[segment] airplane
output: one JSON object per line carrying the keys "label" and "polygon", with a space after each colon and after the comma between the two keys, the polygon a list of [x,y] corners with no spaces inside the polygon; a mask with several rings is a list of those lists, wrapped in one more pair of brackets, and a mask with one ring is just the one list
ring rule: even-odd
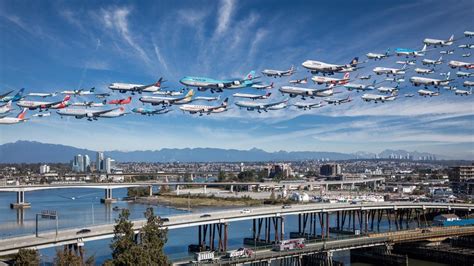
{"label": "airplane", "polygon": [[11,91],[0,96],[1,101],[4,102],[8,102],[10,101],[15,102],[19,101],[24,97],[22,96],[25,89],[23,88],[22,88],[13,96],[7,96],[13,91]]}
{"label": "airplane", "polygon": [[378,87],[377,90],[382,93],[388,93],[392,94],[396,92],[398,92],[399,88],[398,90],[398,85],[395,87],[387,87],[381,86],[383,87]]}
{"label": "airplane", "polygon": [[157,95],[174,96],[179,96],[183,94],[184,93],[184,89],[183,89],[179,91],[165,91],[159,90],[152,93],[153,95]]}
{"label": "airplane", "polygon": [[463,84],[464,87],[474,87],[474,81],[464,81]]}
{"label": "airplane", "polygon": [[439,59],[435,60],[429,59],[423,59],[422,62],[423,65],[433,65],[433,66],[442,64],[443,63],[442,56],[440,56]]}
{"label": "airplane", "polygon": [[422,77],[418,77],[414,76],[410,78],[410,82],[414,85],[417,86],[424,85],[425,87],[430,86],[438,87],[439,86],[445,86],[449,85],[449,82],[454,80],[455,79],[450,79],[450,73],[449,71],[445,79],[444,80],[431,78]]}
{"label": "airplane", "polygon": [[462,57],[470,57],[471,55],[471,53],[465,53],[467,54],[462,54]]}
{"label": "airplane", "polygon": [[404,94],[404,97],[409,97],[410,98],[416,96],[413,94]]}
{"label": "airplane", "polygon": [[149,103],[153,105],[158,105],[169,106],[175,104],[185,104],[191,102],[194,95],[194,90],[190,89],[187,94],[181,97],[164,97],[146,96],[142,96],[139,100],[143,103]]}
{"label": "airplane", "polygon": [[274,84],[273,82],[269,84],[254,84],[250,87],[257,89],[270,89],[274,88]]}
{"label": "airplane", "polygon": [[391,95],[387,95],[369,94],[363,94],[361,97],[363,100],[367,102],[374,101],[374,103],[378,103],[379,101],[383,103],[386,101],[392,101],[396,99],[397,97],[396,91],[395,93],[394,91]]}
{"label": "airplane", "polygon": [[351,96],[347,96],[346,98],[338,99],[325,98],[324,101],[325,101],[329,104],[339,105],[339,104],[351,102],[353,100],[349,97]]}
{"label": "airplane", "polygon": [[252,71],[246,75],[243,79],[239,79],[219,80],[210,78],[202,77],[193,77],[187,76],[181,79],[180,83],[186,86],[193,87],[197,87],[199,91],[205,91],[210,88],[212,94],[214,91],[221,92],[225,89],[234,89],[250,87],[257,83],[253,80],[259,77],[255,77],[255,71]]}
{"label": "airplane", "polygon": [[302,79],[290,80],[289,83],[292,84],[307,84],[308,80],[308,77],[306,77]]}
{"label": "airplane", "polygon": [[388,50],[383,54],[377,53],[371,53],[371,52],[366,54],[367,58],[370,59],[379,60],[389,57],[390,55],[389,56],[390,49],[386,49]]}
{"label": "airplane", "polygon": [[458,46],[458,48],[469,49],[474,49],[474,44],[462,44]]}
{"label": "airplane", "polygon": [[335,85],[330,85],[329,87],[322,89],[315,89],[298,87],[288,86],[283,86],[278,90],[283,94],[289,94],[290,97],[293,98],[299,95],[302,96],[302,100],[305,100],[305,96],[309,96],[310,98],[319,97],[326,97],[331,96],[335,93],[333,89]]}
{"label": "airplane", "polygon": [[151,116],[152,115],[161,114],[165,114],[173,110],[165,108],[158,109],[152,108],[141,107],[139,108],[133,108],[132,111],[133,112],[138,114]]}
{"label": "airplane", "polygon": [[443,50],[438,53],[442,54],[450,55],[454,54],[454,49],[450,50]]}
{"label": "airplane", "polygon": [[282,102],[282,103],[271,106],[266,109],[268,110],[279,110],[287,108],[288,106],[287,102]]}
{"label": "airplane", "polygon": [[193,101],[200,101],[198,100],[205,101],[216,101],[220,99],[220,95],[216,97],[211,97],[199,96],[195,97]]}
{"label": "airplane", "polygon": [[472,38],[474,36],[474,32],[472,31],[465,31],[464,34],[465,37]]}
{"label": "airplane", "polygon": [[328,84],[341,85],[346,84],[349,82],[350,78],[350,73],[345,73],[343,77],[344,78],[334,78],[322,76],[313,76],[311,79],[313,82],[321,85],[322,84]]}
{"label": "airplane", "polygon": [[66,107],[69,105],[70,95],[66,95],[63,100],[59,101],[52,102],[36,101],[20,100],[17,104],[18,106],[32,110],[39,109],[40,113],[42,110],[55,109],[61,109]]}
{"label": "airplane", "polygon": [[5,116],[13,109],[12,106],[12,101],[9,101],[7,104],[0,106],[0,116]]}
{"label": "airplane", "polygon": [[293,65],[290,69],[286,70],[280,70],[266,69],[261,72],[263,75],[276,78],[276,77],[289,76],[293,75],[295,73],[295,69]]}
{"label": "airplane", "polygon": [[459,68],[459,69],[463,68],[470,69],[474,69],[474,63],[470,63],[459,61],[451,60],[448,64],[452,69]]}
{"label": "airplane", "polygon": [[54,93],[30,93],[26,96],[36,97],[40,97],[44,98],[49,97],[55,97],[57,94],[57,92],[52,92]]}
{"label": "airplane", "polygon": [[296,107],[299,109],[307,110],[307,109],[311,110],[313,108],[320,108],[324,106],[323,103],[324,102],[315,103],[317,102],[312,103],[304,102],[297,102],[292,105]]}
{"label": "airplane", "polygon": [[370,80],[371,79],[371,75],[370,74],[368,75],[357,77],[361,80]]}
{"label": "airplane", "polygon": [[358,57],[354,57],[349,64],[339,65],[333,64],[329,64],[324,62],[311,60],[307,60],[301,64],[303,67],[310,70],[311,73],[314,74],[323,73],[323,75],[332,75],[335,73],[339,73],[352,72],[360,68],[360,67],[356,66],[359,64],[358,59]]}
{"label": "airplane", "polygon": [[76,90],[66,90],[61,92],[61,94],[73,95],[74,96],[92,95],[94,94],[95,89],[94,87],[89,90],[82,89]]}
{"label": "airplane", "polygon": [[430,74],[434,73],[435,70],[433,69],[419,68],[415,68],[414,71],[419,74],[424,74],[422,75]]}
{"label": "airplane", "polygon": [[15,117],[6,117],[0,118],[0,124],[16,124],[21,122],[25,122],[27,120],[25,117],[26,111],[29,109],[25,108]]}
{"label": "airplane", "polygon": [[38,113],[31,115],[34,117],[47,117],[51,116],[51,113],[49,112],[45,113]]}
{"label": "airplane", "polygon": [[434,39],[428,38],[424,39],[423,43],[428,46],[432,45],[436,48],[438,45],[442,47],[447,46],[449,46],[453,44],[454,40],[454,35],[451,35],[449,39],[447,40]]}
{"label": "airplane", "polygon": [[104,98],[110,96],[110,94],[108,93],[94,93],[93,95],[97,97],[95,98]]}
{"label": "airplane", "polygon": [[427,51],[427,45],[425,44],[421,50],[417,50],[402,48],[396,48],[395,51],[396,55],[399,56],[403,55],[407,57],[407,58],[410,56],[416,57],[420,56],[424,56],[426,51]]}
{"label": "airplane", "polygon": [[220,105],[214,106],[199,105],[185,104],[179,107],[183,112],[189,112],[190,114],[194,114],[198,113],[201,117],[205,112],[208,116],[212,113],[219,113],[224,112],[227,110],[228,98],[226,98]]}
{"label": "airplane", "polygon": [[263,95],[255,94],[237,93],[236,93],[231,96],[238,98],[246,98],[254,100],[259,99],[268,99],[270,97],[271,93],[267,93]]}
{"label": "airplane", "polygon": [[455,95],[467,96],[472,94],[472,87],[469,91],[465,90],[463,90],[459,89],[455,90]]}
{"label": "airplane", "polygon": [[140,95],[142,92],[155,92],[160,90],[161,88],[161,82],[165,82],[161,76],[159,80],[154,83],[145,85],[141,84],[119,83],[112,83],[107,87],[113,91],[118,91],[121,93],[131,92],[133,96],[137,91]]}
{"label": "airplane", "polygon": [[416,60],[400,60],[395,62],[397,63],[395,64],[408,65],[416,65]]}
{"label": "airplane", "polygon": [[427,96],[433,97],[431,96],[438,96],[441,94],[438,92],[434,92],[429,90],[421,89],[417,91],[420,96],[428,97]]}
{"label": "airplane", "polygon": [[106,100],[102,101],[104,102],[95,102],[91,101],[77,102],[71,104],[71,106],[75,106],[92,107],[102,107],[106,105]]}
{"label": "airplane", "polygon": [[373,90],[376,84],[376,79],[375,81],[374,79],[372,84],[362,84],[352,83],[348,83],[344,85],[343,86],[350,91],[355,90],[358,92],[360,91]]}
{"label": "airplane", "polygon": [[457,73],[456,71],[456,75],[459,77],[463,77],[461,78],[468,77],[473,77],[474,75],[474,73],[473,73],[458,71]]}
{"label": "airplane", "polygon": [[61,118],[64,116],[72,116],[76,118],[77,119],[87,118],[88,121],[98,120],[96,119],[100,118],[113,118],[121,116],[127,114],[124,107],[117,107],[110,109],[102,110],[80,109],[74,109],[70,108],[62,109],[57,111],[57,114],[61,116]]}
{"label": "airplane", "polygon": [[405,82],[405,81],[404,77],[399,78],[393,77],[389,77],[385,78],[385,81],[388,81],[392,83],[393,82],[400,83]]}
{"label": "airplane", "polygon": [[379,67],[375,67],[372,71],[378,75],[386,74],[387,76],[392,75],[394,76],[399,75],[404,75],[406,71],[406,65],[404,65],[401,69],[395,68]]}
{"label": "airplane", "polygon": [[238,101],[234,104],[241,108],[246,108],[248,112],[249,111],[257,110],[258,113],[261,113],[261,110],[267,112],[267,110],[276,110],[274,109],[269,109],[272,107],[277,107],[277,109],[281,109],[285,108],[288,101],[288,99],[286,99],[282,101],[274,102],[260,103],[252,101]]}
{"label": "airplane", "polygon": [[443,86],[444,89],[448,90],[453,91],[457,90],[457,87],[453,86]]}
{"label": "airplane", "polygon": [[128,98],[124,99],[115,99],[108,102],[108,104],[123,105],[131,103],[132,99],[132,98],[130,95]]}

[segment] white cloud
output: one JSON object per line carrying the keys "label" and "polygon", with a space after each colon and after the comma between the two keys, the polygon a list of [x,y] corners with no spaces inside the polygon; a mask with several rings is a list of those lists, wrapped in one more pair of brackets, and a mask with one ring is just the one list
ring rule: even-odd
{"label": "white cloud", "polygon": [[234,4],[235,4],[233,0],[222,0],[219,7],[218,12],[219,13],[216,31],[215,33],[218,35],[225,33],[229,26],[232,13],[234,8]]}

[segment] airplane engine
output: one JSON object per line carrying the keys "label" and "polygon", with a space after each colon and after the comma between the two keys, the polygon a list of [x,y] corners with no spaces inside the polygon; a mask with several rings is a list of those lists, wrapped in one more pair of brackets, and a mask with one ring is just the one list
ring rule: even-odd
{"label": "airplane engine", "polygon": [[217,84],[218,88],[223,88],[226,86],[222,83],[218,83],[220,84]]}
{"label": "airplane engine", "polygon": [[233,84],[235,85],[239,85],[242,83],[239,81],[234,81]]}
{"label": "airplane engine", "polygon": [[91,117],[93,117],[93,114],[91,113],[87,113],[86,116],[90,118]]}

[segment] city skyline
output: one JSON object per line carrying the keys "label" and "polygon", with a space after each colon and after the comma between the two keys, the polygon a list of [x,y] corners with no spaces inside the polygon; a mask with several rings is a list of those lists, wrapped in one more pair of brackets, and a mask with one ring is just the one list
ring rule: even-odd
{"label": "city skyline", "polygon": [[[8,42],[2,42],[2,58],[0,81],[4,86],[1,90],[25,88],[30,92],[41,92],[94,87],[101,92],[108,92],[107,85],[113,82],[152,83],[162,75],[171,89],[180,89],[179,79],[188,74],[222,78],[241,77],[254,68],[258,72],[266,68],[286,69],[293,65],[299,68],[294,78],[310,76],[300,65],[304,60],[313,59],[343,64],[357,56],[364,60],[366,52],[383,52],[388,48],[402,47],[419,49],[424,38],[447,38],[452,34],[460,37],[463,31],[474,28],[468,18],[473,6],[469,1],[438,2],[426,1],[416,2],[402,1],[392,4],[378,2],[309,4],[305,2],[285,3],[219,1],[206,5],[191,2],[170,4],[171,2],[133,4],[83,3],[1,4],[0,25]],[[1,144],[22,140],[61,144],[96,150],[122,150],[126,151],[171,148],[206,147],[243,150],[258,148],[267,151],[329,151],[351,153],[359,151],[379,152],[385,149],[415,150],[446,155],[456,159],[474,159],[473,119],[474,111],[471,98],[455,96],[443,91],[441,97],[427,98],[399,98],[396,102],[380,104],[365,103],[358,99],[348,104],[329,106],[307,112],[291,109],[259,114],[240,110],[235,106],[226,113],[202,117],[185,116],[177,110],[161,116],[149,117],[130,115],[121,118],[94,122],[54,117],[31,121],[18,126],[2,127]],[[395,66],[391,59],[383,63],[370,63],[358,73],[367,75],[375,64]],[[266,79],[261,80],[282,85],[287,79]],[[403,85],[401,92],[415,92],[414,87]],[[438,59],[438,52],[425,56],[430,59]],[[116,93],[111,98],[124,98],[128,95]],[[142,106],[135,101],[129,108]],[[284,98],[274,89],[277,99]],[[37,5],[45,12],[36,13]],[[362,94],[351,93],[356,99]],[[80,102],[87,98],[75,97]]]}

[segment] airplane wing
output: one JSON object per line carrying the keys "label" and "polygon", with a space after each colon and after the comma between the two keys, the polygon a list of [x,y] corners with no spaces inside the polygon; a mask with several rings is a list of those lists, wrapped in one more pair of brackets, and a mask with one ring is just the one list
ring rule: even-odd
{"label": "airplane wing", "polygon": [[13,90],[10,91],[5,93],[1,95],[0,94],[0,98],[3,98],[13,92]]}
{"label": "airplane wing", "polygon": [[94,116],[98,116],[102,114],[108,113],[109,112],[114,111],[120,108],[121,107],[117,107],[117,108],[108,109],[106,110],[90,111],[90,113]]}

